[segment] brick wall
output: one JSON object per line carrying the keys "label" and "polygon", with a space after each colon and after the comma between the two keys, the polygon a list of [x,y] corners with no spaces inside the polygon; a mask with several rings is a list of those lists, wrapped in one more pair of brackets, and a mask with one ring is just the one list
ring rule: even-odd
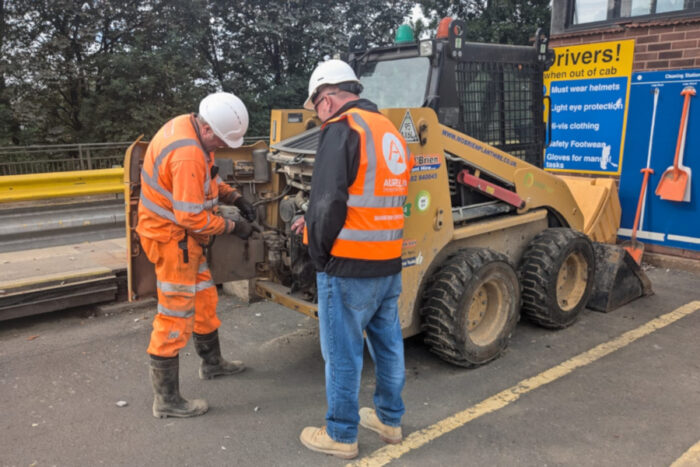
{"label": "brick wall", "polygon": [[556,47],[625,39],[635,39],[635,46],[633,66],[633,71],[669,70],[674,69],[700,67],[700,18],[688,18],[680,20],[641,22],[631,22],[598,29],[554,35],[550,39],[550,47]]}

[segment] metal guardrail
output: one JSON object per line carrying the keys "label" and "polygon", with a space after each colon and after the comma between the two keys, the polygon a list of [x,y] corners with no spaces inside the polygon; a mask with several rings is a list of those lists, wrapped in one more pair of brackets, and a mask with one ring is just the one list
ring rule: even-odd
{"label": "metal guardrail", "polygon": [[13,146],[0,147],[0,176],[55,172],[103,169],[123,166],[124,150],[132,143],[126,142],[112,142],[108,143],[64,144],[53,145]]}
{"label": "metal guardrail", "polygon": [[[44,153],[48,151],[72,151],[77,149],[80,153],[78,159],[59,159],[47,161],[0,162],[0,203],[101,194],[123,193],[123,167],[111,168],[89,169],[89,167],[123,165],[125,149],[132,143],[92,143],[94,144],[76,145],[30,146],[21,148],[24,155]],[[92,157],[90,151],[96,148],[114,150],[119,149],[118,155],[107,157]],[[19,148],[0,147],[0,160],[7,157]],[[246,144],[267,139],[260,136],[245,137]],[[31,173],[9,175],[6,171],[27,171]],[[40,173],[35,173],[40,164],[42,169]],[[45,172],[50,166],[54,172]],[[77,170],[66,170],[67,167],[72,167]]]}
{"label": "metal guardrail", "polygon": [[32,175],[13,175],[0,177],[0,203],[19,201],[37,200],[53,198],[115,193],[123,193],[124,189],[123,174],[123,168],[108,169],[34,174]]}
{"label": "metal guardrail", "polygon": [[[123,166],[125,150],[130,146],[131,142],[110,142],[106,143],[94,143],[18,146],[8,146],[0,147],[0,176],[72,171],[105,169]],[[261,140],[267,140],[268,136],[249,136],[244,138],[246,145]]]}

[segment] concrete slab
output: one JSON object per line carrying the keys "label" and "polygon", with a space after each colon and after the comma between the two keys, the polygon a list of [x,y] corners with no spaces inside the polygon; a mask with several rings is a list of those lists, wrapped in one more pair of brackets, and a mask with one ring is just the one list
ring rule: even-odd
{"label": "concrete slab", "polygon": [[107,270],[114,272],[126,270],[126,238],[119,238],[78,244],[11,252],[0,253],[0,289],[8,289],[19,283],[28,283],[54,280],[64,275],[72,276],[93,271],[103,272]]}

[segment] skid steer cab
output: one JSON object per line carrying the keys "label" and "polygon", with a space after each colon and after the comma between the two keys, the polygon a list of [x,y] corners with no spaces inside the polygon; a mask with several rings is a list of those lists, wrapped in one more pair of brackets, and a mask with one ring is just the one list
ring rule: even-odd
{"label": "skid steer cab", "polygon": [[[409,38],[387,46],[367,50],[362,39],[353,38],[347,58],[364,86],[362,96],[374,101],[402,134],[415,158],[404,213],[402,292],[398,313],[405,338],[422,332],[426,344],[438,357],[460,366],[475,367],[502,355],[521,315],[545,327],[557,329],[572,325],[586,306],[606,313],[652,291],[647,277],[625,250],[614,245],[620,217],[620,206],[614,180],[557,176],[540,169],[547,131],[543,122],[542,74],[551,60],[546,37],[539,32],[534,47],[469,43],[464,40],[464,22],[448,19],[436,38],[417,42]],[[311,111],[293,109],[271,111],[270,141],[215,153],[221,179],[238,187],[256,207],[264,232],[244,242],[232,236],[217,236],[207,255],[215,283],[247,279],[255,294],[310,316],[317,316],[315,271],[301,237],[291,232],[291,224],[307,210],[320,123]],[[127,151],[125,164],[130,298],[156,294],[153,267],[141,251],[135,229],[140,185],[140,165],[147,143],[137,140]]]}

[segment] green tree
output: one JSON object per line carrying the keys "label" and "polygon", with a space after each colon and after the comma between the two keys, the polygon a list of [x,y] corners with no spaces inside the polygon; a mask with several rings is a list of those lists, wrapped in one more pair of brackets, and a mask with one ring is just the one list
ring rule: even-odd
{"label": "green tree", "polygon": [[12,107],[12,101],[11,96],[14,91],[11,84],[8,85],[8,69],[10,65],[9,55],[9,45],[12,41],[12,36],[15,30],[11,23],[12,19],[12,9],[10,3],[4,0],[0,0],[0,58],[0,91],[0,144],[18,143],[20,130],[19,123],[15,117]]}
{"label": "green tree", "polygon": [[350,35],[361,31],[371,43],[388,42],[414,3],[406,0],[349,0],[335,1],[313,0],[109,0],[37,0],[24,2],[0,0],[0,49],[2,53],[2,75],[0,79],[0,145],[131,140],[143,132],[148,139],[166,121],[175,115],[196,110],[198,101],[207,93],[217,90],[231,91],[242,97],[251,112],[250,135],[267,135],[270,108],[298,108],[305,98],[308,77],[316,64],[325,57],[345,50]]}
{"label": "green tree", "polygon": [[462,19],[466,22],[467,40],[479,42],[527,45],[539,26],[549,31],[551,13],[550,0],[419,0],[423,14],[427,19],[427,24],[421,27],[435,30],[440,19],[446,16]]}
{"label": "green tree", "polygon": [[20,140],[25,143],[40,142],[78,142],[92,135],[91,122],[86,121],[83,111],[85,104],[99,89],[95,78],[101,74],[101,64],[105,63],[104,57],[113,53],[130,29],[121,26],[133,22],[135,1],[119,2],[116,7],[97,0],[80,2],[65,0],[22,2],[13,2],[14,6],[12,23],[18,32],[7,47],[10,63],[7,72],[16,92],[13,103],[14,112],[22,130]]}
{"label": "green tree", "polygon": [[215,89],[208,63],[200,52],[200,42],[208,23],[208,19],[199,8],[205,1],[165,0],[152,2],[136,1],[138,13],[124,29],[130,28],[130,32],[121,37],[121,42],[108,53],[97,57],[94,78],[95,92],[86,100],[82,112],[86,120],[90,121],[91,139],[96,140],[131,140],[142,133],[149,139],[164,122],[176,115],[193,111],[201,98]]}
{"label": "green tree", "polygon": [[316,0],[290,0],[282,1],[246,0],[233,9],[227,1],[220,0],[212,5],[209,34],[205,42],[207,49],[206,56],[221,88],[241,96],[251,112],[251,127],[248,134],[265,135],[269,132],[269,111],[273,108],[298,108],[306,97],[308,78],[314,67],[324,58],[346,50],[351,35],[362,33],[370,43],[390,42],[395,30],[409,12],[414,2],[403,0],[379,2],[371,0],[336,1]]}

